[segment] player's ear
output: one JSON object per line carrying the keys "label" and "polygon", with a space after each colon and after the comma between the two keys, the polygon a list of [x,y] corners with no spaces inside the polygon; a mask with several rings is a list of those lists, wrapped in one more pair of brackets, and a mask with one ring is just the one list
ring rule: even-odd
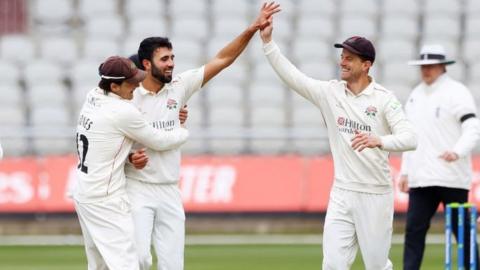
{"label": "player's ear", "polygon": [[151,68],[151,62],[149,60],[145,59],[143,59],[142,62],[142,64],[145,69],[146,70]]}
{"label": "player's ear", "polygon": [[119,84],[112,82],[110,84],[110,88],[112,92],[117,93],[119,92],[120,88],[120,84]]}
{"label": "player's ear", "polygon": [[362,63],[365,69],[367,69],[367,70],[371,68],[372,64],[373,63],[369,60],[364,60],[366,61],[362,61],[364,62]]}

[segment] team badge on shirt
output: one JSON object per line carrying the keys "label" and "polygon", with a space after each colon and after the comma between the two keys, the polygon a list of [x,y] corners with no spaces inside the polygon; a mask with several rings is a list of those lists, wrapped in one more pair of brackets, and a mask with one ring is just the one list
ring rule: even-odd
{"label": "team badge on shirt", "polygon": [[178,102],[176,100],[172,99],[168,99],[167,102],[167,108],[171,110],[174,109],[176,109],[178,104]]}
{"label": "team badge on shirt", "polygon": [[375,117],[377,112],[378,112],[376,107],[372,106],[368,106],[365,111],[366,115],[370,117]]}

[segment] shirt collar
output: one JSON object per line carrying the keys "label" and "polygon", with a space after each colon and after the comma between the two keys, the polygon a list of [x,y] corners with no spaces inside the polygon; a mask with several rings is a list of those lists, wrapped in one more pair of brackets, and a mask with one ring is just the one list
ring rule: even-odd
{"label": "shirt collar", "polygon": [[95,91],[95,93],[99,95],[106,96],[116,99],[122,99],[123,101],[123,98],[111,91],[109,92],[105,95],[105,91],[99,87],[96,87],[94,91]]}
{"label": "shirt collar", "polygon": [[369,95],[373,94],[376,83],[373,77],[372,76],[368,76],[370,81],[369,85],[357,95],[353,94],[347,87],[347,82],[345,81],[341,81],[344,83],[345,89],[345,93],[346,95],[349,94],[353,96],[358,96],[365,95],[369,96]]}
{"label": "shirt collar", "polygon": [[138,91],[139,91],[140,95],[144,96],[149,95],[150,95],[154,96],[159,94],[166,89],[169,84],[166,83],[157,93],[155,93],[144,88],[142,83],[140,83],[140,86],[135,90]]}
{"label": "shirt collar", "polygon": [[433,89],[435,88],[443,82],[449,78],[450,77],[446,74],[448,73],[444,73],[438,77],[432,84],[428,85],[424,83],[425,87],[428,88]]}

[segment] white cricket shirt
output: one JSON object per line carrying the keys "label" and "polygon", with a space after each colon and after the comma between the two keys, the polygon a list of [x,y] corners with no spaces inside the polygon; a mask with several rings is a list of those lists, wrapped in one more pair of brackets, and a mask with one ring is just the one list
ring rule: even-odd
{"label": "white cricket shirt", "polygon": [[[394,95],[383,87],[372,80],[368,87],[356,96],[349,91],[345,81],[322,81],[313,79],[303,74],[283,56],[275,43],[272,41],[264,45],[264,51],[272,67],[287,86],[310,101],[321,110],[328,130],[330,145],[334,162],[334,185],[341,188],[354,191],[379,194],[391,192],[392,188],[392,179],[390,175],[389,156],[388,151],[403,151],[416,149],[416,141],[412,126],[406,118],[402,110],[401,105]],[[351,140],[354,136],[355,131],[370,133],[380,137],[383,145],[383,149],[375,148],[366,148],[362,152],[354,151],[351,145]]]}
{"label": "white cricket shirt", "polygon": [[[147,90],[141,86],[134,92],[133,102],[150,124],[150,125],[159,130],[175,130],[180,128],[179,111],[184,105],[194,92],[200,89],[202,85],[204,77],[204,66],[184,72],[173,78],[171,82],[166,84],[159,92],[155,93]],[[146,153],[149,158],[147,165],[143,169],[138,170],[129,162],[126,163],[125,170],[127,179],[152,183],[160,183],[164,184],[175,183],[179,182],[181,156],[181,152],[179,147],[164,151],[157,151],[146,146]],[[145,147],[140,143],[135,143],[133,148],[137,149]]]}
{"label": "white cricket shirt", "polygon": [[141,142],[151,148],[158,150],[164,150],[177,148],[187,140],[188,132],[185,128],[180,128],[170,132],[165,132],[152,128],[131,102],[111,93],[106,96],[101,88],[95,88],[87,94],[86,100],[81,110],[77,125],[77,148],[79,159],[79,163],[77,171],[77,183],[73,196],[78,202],[98,202],[110,197],[126,194],[125,187],[125,180],[124,165],[134,141]]}
{"label": "white cricket shirt", "polygon": [[[413,124],[418,136],[418,147],[416,151],[404,153],[402,161],[402,175],[408,175],[408,187],[440,186],[445,187],[469,189],[472,177],[471,158],[470,154],[480,136],[480,127],[478,118],[473,117],[461,122],[462,117],[469,115],[476,114],[476,107],[470,91],[462,84],[450,78],[447,74],[442,74],[431,86],[424,83],[419,84],[411,93],[405,106],[407,116]],[[458,154],[460,158],[456,161],[449,163],[439,157],[446,151],[452,151]]]}

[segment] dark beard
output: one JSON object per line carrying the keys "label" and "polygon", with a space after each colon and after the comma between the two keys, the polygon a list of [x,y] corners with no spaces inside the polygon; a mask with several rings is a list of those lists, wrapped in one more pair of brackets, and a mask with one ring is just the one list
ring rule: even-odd
{"label": "dark beard", "polygon": [[154,66],[156,65],[152,65],[152,76],[158,80],[162,83],[170,83],[172,80],[172,76],[167,76],[163,75],[159,69]]}

